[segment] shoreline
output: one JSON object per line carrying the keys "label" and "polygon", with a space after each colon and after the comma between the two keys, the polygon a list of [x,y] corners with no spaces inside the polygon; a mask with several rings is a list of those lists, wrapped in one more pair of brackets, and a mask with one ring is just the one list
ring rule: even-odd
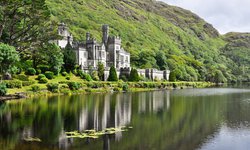
{"label": "shoreline", "polygon": [[[0,102],[3,102],[13,100],[27,99],[39,96],[46,96],[67,95],[83,94],[98,93],[106,93],[137,92],[144,92],[148,91],[167,90],[183,89],[194,88],[201,88],[210,87],[216,85],[215,83],[207,82],[121,82],[123,83],[117,82],[113,82],[109,83],[105,82],[98,82],[98,84],[102,84],[102,86],[93,88],[94,87],[84,87],[78,90],[71,90],[67,88],[61,88],[59,89],[55,92],[51,92],[46,89],[34,92],[25,90],[24,88],[18,89],[19,92],[10,93],[5,96],[0,97]],[[97,82],[86,82],[83,84],[92,84],[96,83],[97,85]],[[125,90],[123,86],[125,84],[128,86]],[[16,89],[12,89],[13,92]]]}

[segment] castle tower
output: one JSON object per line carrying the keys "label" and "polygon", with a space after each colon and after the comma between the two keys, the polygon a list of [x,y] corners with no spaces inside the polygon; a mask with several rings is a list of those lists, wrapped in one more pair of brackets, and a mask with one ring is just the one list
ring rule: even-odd
{"label": "castle tower", "polygon": [[107,25],[103,25],[102,28],[103,36],[102,41],[105,45],[106,46],[107,46],[109,34],[109,26]]}
{"label": "castle tower", "polygon": [[73,37],[68,30],[67,26],[63,23],[60,23],[58,27],[58,34],[63,38],[60,40],[58,40],[57,44],[58,42],[58,44],[61,48],[65,48],[68,43],[70,43],[72,46],[73,41]]}
{"label": "castle tower", "polygon": [[88,31],[86,34],[86,41],[89,41],[90,39],[90,33]]}

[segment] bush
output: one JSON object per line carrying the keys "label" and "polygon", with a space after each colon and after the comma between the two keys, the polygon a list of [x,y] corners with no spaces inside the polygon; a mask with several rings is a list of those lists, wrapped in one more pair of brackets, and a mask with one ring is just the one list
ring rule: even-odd
{"label": "bush", "polygon": [[26,71],[26,75],[33,75],[31,76],[36,75],[36,70],[33,68],[28,68]]}
{"label": "bush", "polygon": [[43,74],[39,74],[37,78],[37,80],[40,80],[41,78],[45,78],[47,77]]}
{"label": "bush", "polygon": [[48,83],[48,79],[45,77],[44,77],[40,79],[39,82],[39,83],[43,84]]}
{"label": "bush", "polygon": [[79,76],[79,70],[74,69],[72,72],[75,76]]}
{"label": "bush", "polygon": [[91,78],[95,81],[99,81],[100,80],[97,72],[95,71],[93,71],[91,75]]}
{"label": "bush", "polygon": [[141,79],[140,78],[136,69],[132,68],[131,73],[130,71],[129,81],[133,82],[137,82]]}
{"label": "bush", "polygon": [[14,78],[15,78],[22,81],[29,81],[29,77],[28,76],[23,74],[18,74],[20,75],[15,75]]}
{"label": "bush", "polygon": [[41,74],[43,72],[39,69],[37,69],[36,72],[37,75]]}
{"label": "bush", "polygon": [[31,87],[31,91],[36,92],[37,92],[41,90],[39,86],[35,85]]}
{"label": "bush", "polygon": [[6,84],[2,83],[0,83],[0,96],[5,96],[7,93],[7,89]]}
{"label": "bush", "polygon": [[47,65],[38,65],[37,68],[38,69],[42,70],[41,71],[41,73],[44,73],[49,70],[49,66]]}
{"label": "bush", "polygon": [[62,74],[61,72],[62,76],[67,76],[69,74],[66,72],[62,72]]}
{"label": "bush", "polygon": [[129,90],[129,87],[127,83],[124,83],[122,86],[122,90],[126,92]]}
{"label": "bush", "polygon": [[127,81],[128,81],[127,77],[124,75],[123,74],[120,78],[121,80],[126,82]]}
{"label": "bush", "polygon": [[114,90],[112,91],[116,92],[120,92],[122,90],[120,88],[116,87],[112,89]]}
{"label": "bush", "polygon": [[47,86],[47,90],[54,93],[58,92],[59,86],[59,84],[57,83],[49,83],[45,86]]}
{"label": "bush", "polygon": [[45,74],[46,78],[49,79],[53,79],[54,77],[54,73],[50,71],[46,71]]}
{"label": "bush", "polygon": [[81,88],[81,84],[77,82],[69,82],[68,85],[71,90],[79,90]]}
{"label": "bush", "polygon": [[174,82],[176,81],[176,73],[173,71],[171,71],[169,77],[169,81]]}
{"label": "bush", "polygon": [[68,76],[67,75],[66,80],[69,80],[72,79]]}
{"label": "bush", "polygon": [[10,89],[17,88],[22,88],[22,82],[17,80],[10,80],[8,81],[4,81],[5,85],[6,83],[7,88],[12,88]]}
{"label": "bush", "polygon": [[29,86],[35,84],[35,81],[22,81],[22,86]]}
{"label": "bush", "polygon": [[87,81],[92,81],[92,79],[90,75],[86,73],[85,73],[82,71],[78,71],[78,73],[82,80],[83,79]]}
{"label": "bush", "polygon": [[108,81],[118,81],[116,70],[114,66],[113,65],[110,69],[109,74]]}

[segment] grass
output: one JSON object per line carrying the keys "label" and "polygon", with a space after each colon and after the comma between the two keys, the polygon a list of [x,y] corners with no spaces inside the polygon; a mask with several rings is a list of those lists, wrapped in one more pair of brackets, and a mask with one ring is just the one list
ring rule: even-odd
{"label": "grass", "polygon": [[[155,90],[170,89],[174,89],[193,88],[197,88],[211,86],[212,84],[213,83],[205,82],[168,82],[164,81],[152,82],[125,82],[121,81],[115,82],[97,81],[93,81],[89,82],[84,80],[79,77],[74,75],[75,74],[70,74],[70,76],[71,80],[67,80],[65,76],[59,75],[54,77],[56,78],[49,80],[47,84],[41,84],[36,80],[37,76],[37,75],[33,76],[29,76],[29,80],[31,80],[35,81],[35,84],[28,86],[22,86],[22,88],[18,88],[8,89],[8,94],[22,93],[26,93],[28,96],[41,95],[65,94],[69,95],[73,94],[86,93],[106,93],[114,91],[115,92],[122,92],[122,86],[125,84],[129,85],[128,86],[128,91],[132,92],[149,91]],[[49,83],[60,83],[59,86],[60,87],[57,93],[53,93],[48,91],[46,85]],[[76,82],[80,83],[82,87],[78,90],[73,91],[68,88],[67,86],[67,82]],[[36,92],[32,92],[32,86],[38,86],[40,91]]]}

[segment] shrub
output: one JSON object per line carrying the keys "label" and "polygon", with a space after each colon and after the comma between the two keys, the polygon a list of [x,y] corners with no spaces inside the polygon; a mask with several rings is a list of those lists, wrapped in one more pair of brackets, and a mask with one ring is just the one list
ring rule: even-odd
{"label": "shrub", "polygon": [[31,76],[36,75],[36,70],[33,68],[28,68],[26,71],[27,76],[28,75],[33,75]]}
{"label": "shrub", "polygon": [[114,90],[112,91],[116,92],[120,92],[122,90],[120,88],[116,87],[112,89]]}
{"label": "shrub", "polygon": [[69,80],[72,79],[68,76],[67,75],[66,80]]}
{"label": "shrub", "polygon": [[47,77],[43,74],[39,74],[37,78],[37,80],[40,80],[41,78],[45,78]]}
{"label": "shrub", "polygon": [[97,72],[95,71],[93,71],[91,75],[91,78],[95,81],[99,81],[100,80]]}
{"label": "shrub", "polygon": [[45,74],[46,78],[49,79],[53,79],[54,77],[54,73],[50,71],[46,71]]}
{"label": "shrub", "polygon": [[75,76],[79,76],[79,70],[74,69],[72,72]]}
{"label": "shrub", "polygon": [[7,93],[7,89],[6,84],[2,83],[0,83],[0,96],[5,96]]}
{"label": "shrub", "polygon": [[39,86],[35,85],[34,84],[31,88],[31,91],[36,92],[40,91],[41,90]]}
{"label": "shrub", "polygon": [[132,68],[129,78],[129,81],[133,82],[137,82],[141,79],[140,78],[136,69]]}
{"label": "shrub", "polygon": [[18,74],[20,75],[16,75],[15,78],[22,81],[29,81],[29,77],[28,76],[23,74]]}
{"label": "shrub", "polygon": [[60,73],[63,75],[61,76],[67,76],[68,74],[68,73],[64,71],[65,72]]}
{"label": "shrub", "polygon": [[169,77],[169,81],[174,82],[176,81],[176,75],[174,71],[171,71]]}
{"label": "shrub", "polygon": [[39,82],[39,83],[43,84],[48,83],[48,79],[45,77],[44,77],[40,79]]}
{"label": "shrub", "polygon": [[35,84],[35,81],[22,81],[22,86],[29,86]]}
{"label": "shrub", "polygon": [[116,70],[114,66],[113,65],[110,69],[109,74],[108,81],[118,81]]}
{"label": "shrub", "polygon": [[21,88],[22,86],[22,82],[17,80],[11,80],[7,81],[4,81],[8,89],[9,88]]}
{"label": "shrub", "polygon": [[124,83],[122,87],[122,90],[126,92],[129,90],[129,87],[127,83]]}
{"label": "shrub", "polygon": [[87,81],[92,81],[92,79],[90,75],[86,73],[82,72],[84,71],[79,71],[78,73],[82,80],[83,79]]}
{"label": "shrub", "polygon": [[91,93],[92,91],[92,90],[88,88],[84,90],[86,91],[84,92]]}
{"label": "shrub", "polygon": [[49,83],[45,86],[47,86],[48,91],[56,93],[57,91],[58,93],[59,85],[58,83]]}
{"label": "shrub", "polygon": [[41,69],[37,69],[36,72],[37,76],[38,75],[42,73]]}
{"label": "shrub", "polygon": [[42,70],[41,71],[41,73],[44,73],[49,70],[49,66],[47,65],[38,65],[37,68],[38,69]]}
{"label": "shrub", "polygon": [[81,88],[81,84],[77,82],[69,82],[68,85],[71,90],[79,90]]}
{"label": "shrub", "polygon": [[66,95],[71,95],[71,91],[68,89],[60,89],[60,92]]}
{"label": "shrub", "polygon": [[126,82],[127,81],[128,81],[127,77],[124,75],[123,74],[120,78],[121,80]]}

